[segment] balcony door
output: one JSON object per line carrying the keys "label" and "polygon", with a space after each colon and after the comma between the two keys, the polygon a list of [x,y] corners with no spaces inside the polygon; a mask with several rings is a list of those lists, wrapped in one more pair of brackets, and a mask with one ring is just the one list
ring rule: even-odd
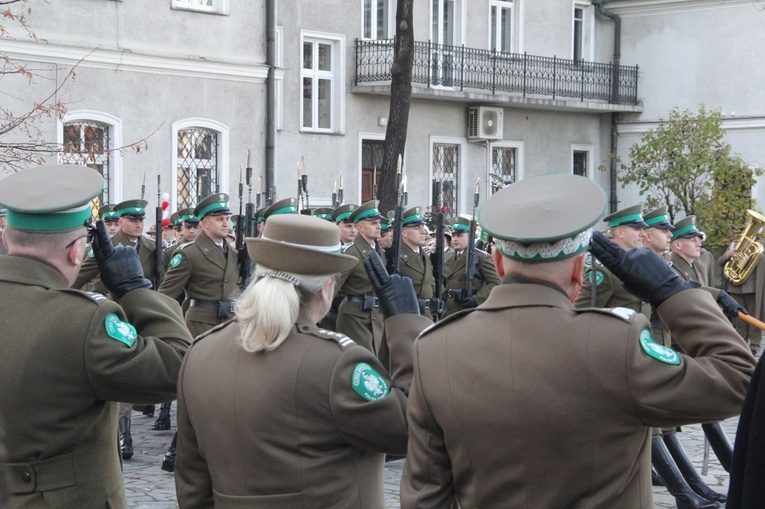
{"label": "balcony door", "polygon": [[431,54],[431,84],[437,86],[450,87],[454,86],[454,78],[457,71],[456,66],[458,62],[454,54],[454,47],[462,45],[462,27],[464,6],[463,5],[464,0],[432,0],[431,7],[431,17],[432,21],[431,32],[431,40],[433,47]]}

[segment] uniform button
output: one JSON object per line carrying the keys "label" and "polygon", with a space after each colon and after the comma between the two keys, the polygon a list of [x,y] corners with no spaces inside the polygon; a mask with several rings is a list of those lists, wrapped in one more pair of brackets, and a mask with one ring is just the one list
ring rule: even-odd
{"label": "uniform button", "polygon": [[21,477],[23,482],[28,483],[30,483],[32,480],[32,476],[30,472],[26,471],[24,471]]}

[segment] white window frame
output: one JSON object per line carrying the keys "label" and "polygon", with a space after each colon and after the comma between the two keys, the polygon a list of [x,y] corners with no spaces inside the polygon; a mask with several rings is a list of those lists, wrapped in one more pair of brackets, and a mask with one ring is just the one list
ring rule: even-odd
{"label": "white window frame", "polygon": [[[300,30],[299,56],[300,68],[298,122],[300,132],[333,134],[334,133],[345,133],[345,35],[304,30]],[[330,128],[307,127],[303,126],[303,81],[307,76],[315,79],[331,79],[331,123]],[[332,48],[332,71],[316,71],[304,69],[303,54],[303,47],[306,42],[314,42],[316,54],[318,50],[318,44],[330,44]],[[314,113],[318,111],[318,104],[315,99],[312,106]],[[314,55],[314,62],[319,61]],[[318,95],[314,94],[314,100]]]}
{"label": "white window frame", "polygon": [[[74,122],[79,120],[84,121],[93,121],[100,122],[109,126],[110,132],[109,160],[110,178],[110,187],[108,191],[110,201],[115,204],[123,201],[123,159],[121,151],[114,149],[122,147],[122,121],[117,117],[103,112],[92,110],[73,110],[67,112],[62,118],[57,120],[57,127],[56,132],[57,144],[63,145],[63,128],[65,123]],[[62,162],[60,153],[57,157],[57,163]]]}
{"label": "white window frame", "polygon": [[223,15],[228,15],[230,6],[229,5],[230,0],[212,0],[213,6],[201,5],[201,0],[171,0],[171,9]]}
{"label": "white window frame", "polygon": [[570,159],[570,165],[569,165],[571,174],[573,175],[574,163],[574,152],[587,152],[587,161],[586,170],[587,178],[593,181],[595,180],[595,171],[594,165],[595,149],[594,145],[584,144],[571,144]]}
{"label": "white window frame", "polygon": [[[377,3],[384,0],[360,0],[361,6],[361,23],[360,32],[362,40],[379,40],[376,33],[377,19]],[[396,22],[396,0],[387,0],[388,6],[386,14],[389,20],[387,34],[381,39],[389,39],[394,38]],[[364,4],[368,1],[372,2],[371,23],[370,31],[371,37],[365,37],[366,29],[364,15]]]}
{"label": "white window frame", "polygon": [[229,188],[229,149],[230,129],[226,125],[214,120],[202,118],[189,118],[172,123],[171,134],[172,165],[171,182],[171,199],[170,204],[171,210],[177,210],[178,192],[177,175],[178,155],[178,132],[181,130],[197,127],[208,129],[217,132],[219,136],[218,143],[217,165],[218,179],[218,186],[221,191],[225,193]]}
{"label": "white window frame", "polygon": [[493,46],[500,41],[492,41],[492,31],[496,28],[496,38],[500,36],[499,26],[492,28],[492,20],[491,11],[497,8],[496,24],[501,25],[501,10],[510,10],[511,39],[510,50],[505,52],[516,53],[517,37],[516,3],[521,0],[490,0],[489,5],[488,28],[487,34],[488,38],[488,44],[487,48],[490,52]]}
{"label": "white window frame", "polygon": [[276,26],[276,68],[274,73],[275,83],[276,105],[275,112],[276,120],[275,118],[277,131],[281,131],[283,127],[283,108],[284,86],[284,76],[285,72],[284,65],[284,50],[283,52],[284,31],[282,26]]}
{"label": "white window frame", "polygon": [[486,196],[482,197],[485,199],[488,195],[488,193],[491,188],[491,179],[490,175],[492,167],[492,150],[495,148],[514,148],[516,151],[516,183],[524,179],[524,141],[501,140],[503,141],[490,142],[488,145],[488,149],[486,152]]}
{"label": "white window frame", "polygon": [[[429,136],[428,149],[428,183],[432,183],[434,179],[433,164],[433,144],[446,144],[459,145],[459,151],[458,168],[459,174],[457,178],[458,193],[457,196],[457,209],[458,213],[466,213],[464,209],[466,203],[466,185],[467,159],[466,154],[468,143],[467,138],[436,136]],[[428,203],[433,203],[433,197],[432,186],[428,184]],[[472,212],[472,204],[471,209],[468,213]],[[473,191],[471,189],[471,197]]]}
{"label": "white window frame", "polygon": [[575,9],[582,9],[582,61],[594,61],[594,45],[595,35],[594,8],[591,3],[580,0],[573,0],[571,11],[571,59],[574,60],[575,38],[575,32],[574,28],[575,22]]}
{"label": "white window frame", "polygon": [[[467,0],[428,0],[430,4],[429,10],[430,14],[429,21],[429,40],[436,44],[442,44],[456,46],[460,46],[465,43],[467,11]],[[444,3],[450,1],[454,1],[454,31],[452,41],[445,41],[441,40],[442,25],[443,18],[439,18],[439,34],[433,33],[433,16],[434,18],[433,5],[433,1],[437,1],[439,5],[439,11],[443,12]]]}

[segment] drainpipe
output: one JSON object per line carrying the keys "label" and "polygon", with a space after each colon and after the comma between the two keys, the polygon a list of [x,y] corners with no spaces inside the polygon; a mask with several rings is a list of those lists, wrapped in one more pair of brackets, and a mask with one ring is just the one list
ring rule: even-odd
{"label": "drainpipe", "polygon": [[[618,104],[620,54],[621,32],[621,20],[619,16],[611,11],[608,10],[602,5],[609,0],[591,0],[599,15],[609,18],[614,21],[614,39],[613,72],[612,83],[611,104]],[[609,171],[610,179],[610,213],[617,211],[618,196],[617,198],[617,163],[616,159],[618,134],[617,129],[617,113],[613,112],[611,115],[611,136],[610,140],[611,150],[611,154]]]}
{"label": "drainpipe", "polygon": [[266,0],[265,6],[266,24],[266,64],[268,68],[266,83],[266,122],[265,179],[266,203],[270,205],[275,201],[275,186],[274,177],[276,142],[276,100],[275,77],[276,53],[276,0]]}

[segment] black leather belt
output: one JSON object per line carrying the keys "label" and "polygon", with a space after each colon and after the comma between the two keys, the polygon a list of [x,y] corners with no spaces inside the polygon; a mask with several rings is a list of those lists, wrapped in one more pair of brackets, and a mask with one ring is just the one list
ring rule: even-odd
{"label": "black leather belt", "polygon": [[189,299],[189,306],[196,307],[206,309],[210,309],[217,310],[220,301],[205,301],[194,299]]}
{"label": "black leather belt", "polygon": [[367,303],[371,303],[372,307],[379,308],[379,301],[377,297],[373,295],[363,294],[365,295],[346,295],[345,298],[346,301],[350,302],[364,306],[365,302]]}
{"label": "black leather belt", "polygon": [[207,309],[215,311],[218,318],[226,319],[234,315],[234,301],[227,300],[215,301],[205,301],[194,299],[189,299],[189,306],[203,309]]}

